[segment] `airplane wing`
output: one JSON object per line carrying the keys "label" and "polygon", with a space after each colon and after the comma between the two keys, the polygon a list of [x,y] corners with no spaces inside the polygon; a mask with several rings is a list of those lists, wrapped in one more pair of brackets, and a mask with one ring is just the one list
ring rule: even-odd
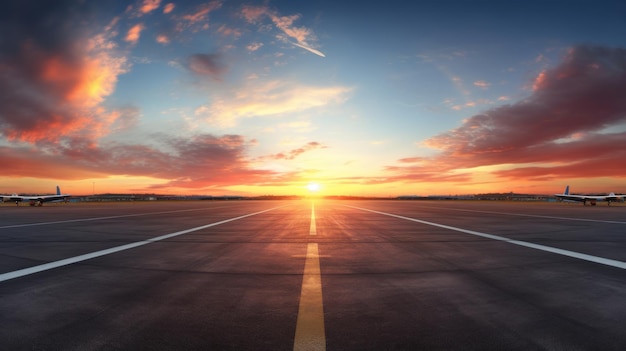
{"label": "airplane wing", "polygon": [[555,194],[553,195],[562,200],[576,201],[583,202],[589,200],[589,198],[585,196],[578,195],[560,194]]}
{"label": "airplane wing", "polygon": [[46,195],[24,196],[15,194],[11,195],[3,195],[2,198],[3,202],[16,202],[16,203],[28,201],[31,206],[42,206],[44,202],[66,202],[72,196],[68,194],[62,194],[58,185],[57,188],[56,195]]}
{"label": "airplane wing", "polygon": [[592,205],[595,205],[597,201],[607,201],[609,206],[611,202],[618,201],[624,201],[625,195],[615,195],[613,192],[608,195],[575,195],[569,194],[569,184],[565,190],[563,194],[554,194],[554,196],[561,200],[574,201],[583,202],[584,206],[588,200]]}

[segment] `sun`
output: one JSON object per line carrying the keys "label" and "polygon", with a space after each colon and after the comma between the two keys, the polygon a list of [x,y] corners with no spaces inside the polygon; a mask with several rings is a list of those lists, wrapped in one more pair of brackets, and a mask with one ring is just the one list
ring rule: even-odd
{"label": "sun", "polygon": [[308,191],[314,193],[319,192],[319,191],[321,188],[320,184],[318,183],[312,182],[307,185],[307,189],[310,190]]}

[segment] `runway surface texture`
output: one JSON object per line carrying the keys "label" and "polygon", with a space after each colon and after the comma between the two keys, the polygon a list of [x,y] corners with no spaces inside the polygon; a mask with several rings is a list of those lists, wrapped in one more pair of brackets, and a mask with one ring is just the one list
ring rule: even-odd
{"label": "runway surface texture", "polygon": [[334,201],[317,199],[290,201],[218,201],[48,205],[40,208],[1,206],[0,217],[0,348],[8,350],[507,350],[626,350],[626,206],[584,207],[580,204],[438,201]]}

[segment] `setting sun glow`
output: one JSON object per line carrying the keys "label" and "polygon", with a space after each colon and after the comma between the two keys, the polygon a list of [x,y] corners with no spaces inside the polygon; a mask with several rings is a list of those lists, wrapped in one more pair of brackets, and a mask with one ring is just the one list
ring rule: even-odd
{"label": "setting sun glow", "polygon": [[321,188],[320,184],[312,182],[307,185],[307,189],[310,190],[308,191],[314,193],[319,192],[319,191]]}
{"label": "setting sun glow", "polygon": [[[442,2],[398,1],[382,6],[374,2],[322,1],[296,3],[286,0],[243,1],[79,0],[46,2],[46,6],[30,6],[38,1],[9,1],[11,21],[0,20],[4,34],[0,41],[0,164],[8,165],[0,175],[0,194],[56,192],[55,185],[75,196],[97,193],[213,196],[376,197],[467,195],[490,193],[555,194],[567,185],[581,193],[626,193],[626,137],[626,56],[624,0],[594,0],[592,13],[582,6],[544,5],[550,1],[534,1],[543,11],[536,11],[534,6],[493,6],[497,1],[472,2],[456,0]],[[524,27],[530,17],[534,25]]]}

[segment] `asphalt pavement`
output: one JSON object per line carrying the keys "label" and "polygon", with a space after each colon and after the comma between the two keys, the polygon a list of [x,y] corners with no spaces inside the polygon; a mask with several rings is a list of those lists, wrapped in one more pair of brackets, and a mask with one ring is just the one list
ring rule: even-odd
{"label": "asphalt pavement", "polygon": [[0,206],[0,350],[488,350],[625,350],[626,342],[626,206],[583,206],[578,204],[459,201],[337,201],[310,199],[289,201],[206,201],[103,204],[52,204],[40,208]]}

